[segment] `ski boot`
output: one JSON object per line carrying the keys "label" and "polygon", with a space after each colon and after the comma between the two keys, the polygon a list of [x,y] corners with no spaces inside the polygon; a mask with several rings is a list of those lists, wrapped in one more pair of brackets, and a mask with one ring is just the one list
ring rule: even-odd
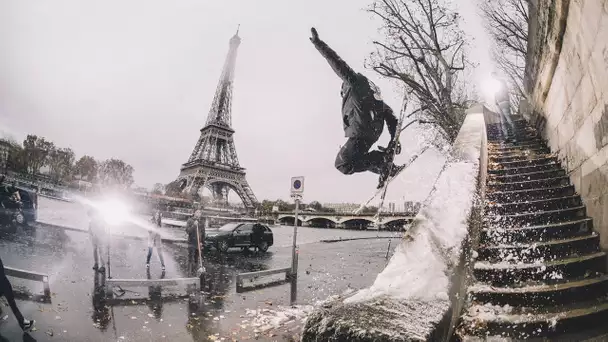
{"label": "ski boot", "polygon": [[401,172],[405,167],[405,165],[396,165],[392,163],[391,163],[386,167],[384,168],[382,173],[380,175],[379,180],[379,184],[377,188],[378,189],[382,188],[386,183],[389,180],[393,178]]}

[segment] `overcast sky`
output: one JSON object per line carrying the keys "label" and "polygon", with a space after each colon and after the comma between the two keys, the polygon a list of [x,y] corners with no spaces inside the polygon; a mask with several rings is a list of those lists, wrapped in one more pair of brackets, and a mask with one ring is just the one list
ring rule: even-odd
{"label": "overcast sky", "polygon": [[[378,22],[363,10],[372,0],[319,0],[297,1],[275,0],[231,0],[213,1],[191,0],[159,1],[112,0],[96,1],[70,0],[39,1],[21,0],[0,0],[0,129],[21,140],[26,133],[41,135],[64,147],[71,147],[78,157],[88,153],[98,159],[119,158],[135,167],[135,184],[148,187],[157,182],[168,183],[176,178],[181,164],[187,160],[204,124],[228,49],[228,41],[240,23],[242,42],[238,52],[232,112],[236,146],[241,165],[247,169],[247,177],[258,199],[288,198],[290,176],[306,175],[305,201],[338,202],[361,202],[372,194],[378,177],[371,174],[342,175],[334,167],[335,155],[345,140],[340,117],[340,80],[309,41],[310,27],[315,25],[321,37],[357,71],[361,71],[381,87],[386,101],[398,112],[401,100],[391,84],[363,66],[365,59],[373,49],[372,40],[377,37]],[[394,199],[417,200],[424,198],[439,163],[437,155],[429,152],[389,192]],[[463,28],[475,38],[471,51],[480,64],[475,77],[480,80],[492,71],[487,52],[487,42],[472,0],[457,1],[464,19]],[[406,146],[401,161],[418,148],[417,134],[412,132],[401,141]],[[385,144],[389,136],[385,131],[380,143]]]}

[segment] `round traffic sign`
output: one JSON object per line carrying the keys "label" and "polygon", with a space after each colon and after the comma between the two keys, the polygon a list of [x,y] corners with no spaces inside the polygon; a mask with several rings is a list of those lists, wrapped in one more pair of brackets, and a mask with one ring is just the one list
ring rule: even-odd
{"label": "round traffic sign", "polygon": [[295,180],[293,184],[294,189],[300,189],[302,184],[301,185],[301,181],[299,180]]}

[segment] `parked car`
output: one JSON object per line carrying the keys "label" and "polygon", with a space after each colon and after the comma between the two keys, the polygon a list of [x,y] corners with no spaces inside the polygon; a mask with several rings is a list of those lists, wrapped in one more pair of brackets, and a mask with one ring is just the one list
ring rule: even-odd
{"label": "parked car", "polygon": [[[3,227],[8,225],[9,230],[13,232],[17,229],[15,225],[9,223],[14,220],[18,224],[28,229],[33,229],[34,227],[33,223],[37,220],[37,207],[38,201],[37,194],[33,191],[20,187],[16,187],[21,199],[21,208],[18,209],[14,208],[6,208],[0,205],[0,216]],[[4,202],[4,200],[10,195],[0,190],[0,203]]]}
{"label": "parked car", "polygon": [[[236,223],[234,222],[225,224],[216,230],[207,231],[205,235],[205,245],[214,247],[221,252],[225,252],[230,248],[235,247],[248,248],[257,246],[260,251],[266,252],[269,247],[273,245],[274,239],[272,230],[267,226],[263,224],[247,222],[248,223]],[[258,231],[260,235],[257,243],[254,232]]]}

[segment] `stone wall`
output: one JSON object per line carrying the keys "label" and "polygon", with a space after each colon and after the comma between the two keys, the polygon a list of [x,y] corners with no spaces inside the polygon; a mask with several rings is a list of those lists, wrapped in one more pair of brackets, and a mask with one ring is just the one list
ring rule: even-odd
{"label": "stone wall", "polygon": [[608,249],[608,0],[532,0],[530,10],[530,38],[525,83],[528,91],[532,109],[528,119],[539,129],[553,151],[557,153],[563,165],[568,171],[578,193],[582,196],[589,215],[594,218],[594,228],[601,233],[602,248]]}

